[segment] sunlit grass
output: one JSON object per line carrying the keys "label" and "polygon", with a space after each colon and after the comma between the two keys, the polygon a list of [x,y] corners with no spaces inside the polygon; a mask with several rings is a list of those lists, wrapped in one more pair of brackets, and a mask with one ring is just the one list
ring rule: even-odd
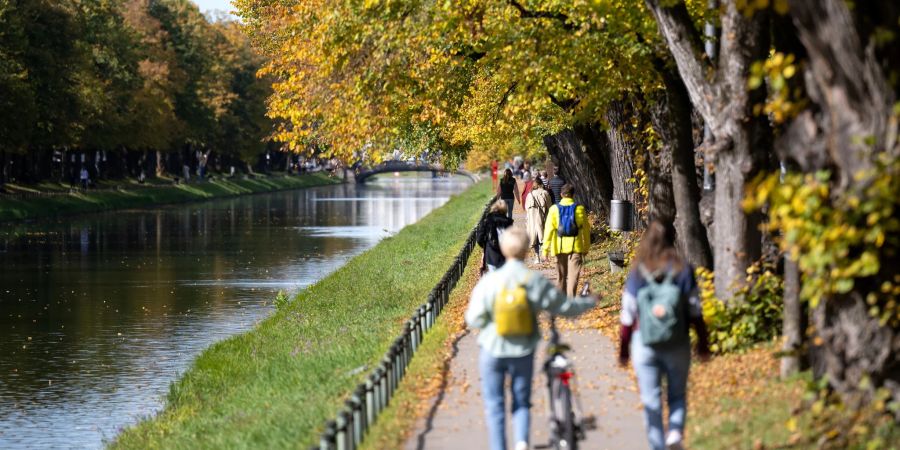
{"label": "sunlit grass", "polygon": [[353,260],[331,275],[298,294],[295,299],[249,332],[215,344],[204,352],[182,378],[172,386],[164,412],[123,432],[112,445],[118,448],[303,448],[315,442],[325,420],[333,416],[342,404],[343,400],[376,364],[408,318],[449,266],[477,220],[490,194],[490,183],[481,183],[450,200],[444,206]]}
{"label": "sunlit grass", "polygon": [[[329,177],[324,174],[317,173],[308,175],[291,177],[275,175],[269,177],[252,179],[221,179],[203,183],[171,185],[151,187],[121,183],[116,185],[120,190],[110,191],[92,190],[65,195],[19,199],[0,196],[0,221],[44,218],[85,212],[144,207],[159,204],[179,203],[233,195],[257,193],[338,183],[338,179]],[[27,190],[22,187],[16,187],[16,190]]]}

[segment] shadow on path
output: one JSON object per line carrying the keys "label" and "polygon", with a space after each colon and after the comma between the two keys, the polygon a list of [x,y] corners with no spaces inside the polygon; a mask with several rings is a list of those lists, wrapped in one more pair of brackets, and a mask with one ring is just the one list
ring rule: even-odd
{"label": "shadow on path", "polygon": [[472,329],[466,328],[461,332],[454,339],[452,343],[452,351],[449,358],[444,361],[440,374],[442,378],[439,393],[435,398],[426,416],[424,428],[417,436],[417,450],[424,450],[426,447],[426,437],[433,429],[434,418],[446,395],[447,389],[449,385],[451,362],[455,359],[459,352],[459,342],[470,333]]}

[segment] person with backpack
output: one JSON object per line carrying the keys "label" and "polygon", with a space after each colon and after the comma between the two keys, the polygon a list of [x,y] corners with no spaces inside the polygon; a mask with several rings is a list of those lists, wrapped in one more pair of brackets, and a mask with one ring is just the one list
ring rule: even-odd
{"label": "person with backpack", "polygon": [[548,191],[544,189],[540,179],[533,180],[533,188],[523,203],[526,210],[526,230],[531,246],[534,250],[537,263],[541,263],[541,248],[543,241],[544,223],[552,203],[551,197]]}
{"label": "person with backpack", "polygon": [[[703,361],[709,357],[707,330],[704,322],[693,268],[676,251],[674,226],[655,220],[649,226],[642,239],[631,271],[627,277],[622,298],[619,365],[626,366],[630,356],[637,376],[649,444],[652,450],[682,449],[686,412],[686,390],[691,357],[689,327],[693,326],[697,336],[698,354]],[[663,376],[667,379],[668,433],[663,428],[661,389]]]}
{"label": "person with backpack", "polygon": [[574,189],[572,185],[566,184],[560,190],[561,200],[556,204],[550,207],[544,226],[543,246],[542,250],[544,257],[556,256],[559,288],[569,295],[574,296],[582,267],[583,259],[590,247],[590,226],[584,206],[575,202],[573,198]]}
{"label": "person with backpack", "polygon": [[469,327],[481,329],[478,339],[480,349],[479,366],[490,448],[494,450],[506,450],[504,393],[506,378],[509,377],[512,400],[511,410],[515,450],[528,450],[530,419],[530,399],[534,365],[534,350],[541,337],[536,314],[543,310],[555,315],[572,317],[590,309],[596,304],[596,297],[568,297],[538,272],[528,269],[523,262],[529,249],[527,235],[519,228],[507,230],[500,238],[501,250],[508,260],[503,267],[484,276],[473,290],[465,318]]}
{"label": "person with backpack", "polygon": [[491,205],[489,212],[479,226],[476,232],[476,241],[484,250],[484,261],[487,271],[492,271],[504,265],[506,260],[500,249],[499,239],[502,234],[513,224],[513,220],[507,216],[507,203],[501,200],[498,200]]}
{"label": "person with backpack", "polygon": [[507,207],[507,215],[510,220],[513,216],[513,210],[516,200],[520,196],[519,194],[518,183],[511,169],[507,168],[505,171],[503,176],[499,183],[497,193],[500,199],[506,203]]}

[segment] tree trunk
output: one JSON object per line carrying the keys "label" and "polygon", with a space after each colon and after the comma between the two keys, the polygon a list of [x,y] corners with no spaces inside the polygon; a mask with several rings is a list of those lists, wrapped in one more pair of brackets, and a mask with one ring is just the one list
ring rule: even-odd
{"label": "tree trunk", "polygon": [[[874,52],[874,43],[864,44],[856,27],[857,23],[896,23],[898,17],[883,17],[872,15],[856,20],[844,0],[821,0],[814,2],[789,0],[790,13],[806,53],[804,83],[812,106],[797,116],[786,129],[775,147],[782,158],[809,174],[828,168],[833,174],[830,196],[836,206],[852,195],[864,199],[864,190],[871,181],[866,175],[876,167],[876,159],[885,153],[897,159],[900,146],[896,142],[896,124],[890,122],[896,94],[888,84]],[[813,314],[813,322],[819,344],[811,353],[811,362],[817,375],[826,376],[830,385],[852,405],[860,406],[871,400],[877,388],[886,387],[896,399],[900,399],[900,331],[890,324],[883,325],[870,314],[867,299],[871,294],[876,302],[887,301],[880,288],[884,282],[890,282],[900,275],[896,244],[887,243],[879,250],[880,272],[867,278],[856,278],[850,292],[822,296]],[[837,263],[838,268],[850,262]]]}
{"label": "tree trunk", "polygon": [[[667,67],[661,66],[660,70],[665,84],[665,90],[657,99],[651,110],[651,121],[662,143],[662,153],[671,159],[670,170],[670,177],[673,205],[675,210],[674,223],[677,233],[677,242],[680,250],[690,264],[696,267],[712,268],[713,259],[707,232],[700,215],[700,190],[696,173],[693,133],[692,110],[686,89],[677,74]],[[654,188],[651,183],[651,200]]]}
{"label": "tree trunk", "polygon": [[0,148],[0,188],[2,188],[8,180],[7,157],[7,153],[5,148]]}
{"label": "tree trunk", "polygon": [[569,129],[551,136],[544,137],[544,144],[558,168],[560,175],[575,187],[576,199],[590,210],[608,215],[612,186],[609,169],[601,153],[608,152],[608,146],[603,133],[598,131],[595,126],[586,125],[577,127],[577,131]]}
{"label": "tree trunk", "polygon": [[156,152],[156,168],[155,172],[157,177],[161,177],[164,175],[165,171],[162,152],[158,150]]}
{"label": "tree trunk", "polygon": [[797,262],[786,255],[784,259],[784,271],[783,278],[784,282],[783,301],[783,341],[782,350],[783,354],[780,364],[780,372],[782,377],[788,377],[806,368],[806,359],[803,355],[806,342],[807,315],[800,297],[800,274]]}
{"label": "tree trunk", "polygon": [[[630,201],[635,204],[635,211],[637,211],[636,193],[637,185],[634,181],[635,177],[633,155],[633,147],[627,132],[628,122],[630,118],[628,108],[623,101],[613,101],[606,111],[606,117],[608,124],[607,134],[610,146],[610,161],[613,190],[613,199]],[[635,225],[639,222],[635,220]]]}
{"label": "tree trunk", "polygon": [[[744,197],[745,184],[760,168],[770,148],[767,144],[771,134],[766,122],[753,115],[752,107],[764,99],[764,90],[747,91],[751,63],[765,59],[769,48],[767,13],[757,12],[750,17],[743,14],[733,1],[723,4],[721,16],[722,35],[718,67],[712,67],[702,55],[702,42],[683,1],[667,7],[662,0],[644,0],[656,19],[658,27],[675,61],[692,103],[711,130],[715,142],[705,143],[708,158],[715,163],[717,185],[714,203],[714,255],[716,295],[722,299],[730,299],[735,291],[745,283],[745,271],[751,261],[759,256],[761,236],[758,231],[759,217],[745,213],[741,204]],[[711,71],[714,75],[711,82],[709,77]]]}

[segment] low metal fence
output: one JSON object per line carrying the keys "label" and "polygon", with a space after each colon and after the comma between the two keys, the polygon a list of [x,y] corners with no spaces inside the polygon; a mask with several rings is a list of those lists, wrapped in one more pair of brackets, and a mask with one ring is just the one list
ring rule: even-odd
{"label": "low metal fence", "polygon": [[487,213],[491,203],[490,201],[482,213],[478,223],[470,232],[465,243],[448,270],[429,294],[426,302],[417,308],[412,316],[406,323],[403,332],[396,338],[375,369],[364,381],[358,385],[334,419],[327,422],[319,444],[310,448],[317,450],[353,450],[359,447],[369,429],[390,402],[400,383],[413,356],[449,300],[450,294],[462,276],[476,244],[476,230]]}

